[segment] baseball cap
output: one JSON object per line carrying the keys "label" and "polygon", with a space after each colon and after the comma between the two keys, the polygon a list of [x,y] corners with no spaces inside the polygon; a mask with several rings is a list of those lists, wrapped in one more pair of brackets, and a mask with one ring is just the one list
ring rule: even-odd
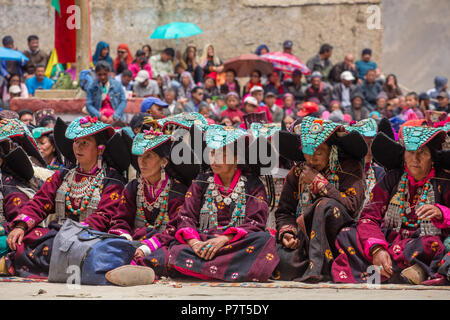
{"label": "baseball cap", "polygon": [[144,70],[140,70],[137,75],[135,79],[136,82],[141,83],[142,83],[149,79],[149,75],[148,71]]}
{"label": "baseball cap", "polygon": [[260,86],[256,86],[258,85],[255,86],[254,85],[250,91],[250,95],[251,94],[256,91],[263,91],[264,93],[264,89]]}
{"label": "baseball cap", "polygon": [[276,97],[275,93],[274,93],[270,91],[266,93],[265,96],[266,97],[273,96],[271,97]]}
{"label": "baseball cap", "polygon": [[310,114],[318,112],[319,108],[319,107],[316,103],[312,102],[308,101],[310,102],[305,102],[302,104],[302,108],[297,114],[298,116],[303,117],[304,117]]}
{"label": "baseball cap", "polygon": [[320,79],[322,78],[322,74],[318,71],[314,71],[311,75],[311,79],[316,78],[320,78]]}
{"label": "baseball cap", "polygon": [[284,40],[283,47],[284,48],[292,48],[293,44],[294,43],[290,40],[286,40],[285,42]]}
{"label": "baseball cap", "polygon": [[440,92],[437,97],[438,98],[449,98],[449,97],[448,93],[443,91],[444,92]]}
{"label": "baseball cap", "polygon": [[256,98],[252,97],[253,96],[248,96],[246,99],[245,97],[244,104],[246,103],[251,104],[257,106],[258,106],[258,102],[257,102]]}
{"label": "baseball cap", "polygon": [[355,79],[353,75],[350,71],[346,71],[342,72],[340,77],[342,81],[343,80],[350,81],[356,80]]}

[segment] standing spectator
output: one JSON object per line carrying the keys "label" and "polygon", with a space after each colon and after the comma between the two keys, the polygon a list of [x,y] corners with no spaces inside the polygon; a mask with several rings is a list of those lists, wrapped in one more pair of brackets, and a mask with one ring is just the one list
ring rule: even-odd
{"label": "standing spectator", "polygon": [[204,78],[206,78],[210,73],[214,72],[219,73],[223,71],[223,63],[215,53],[214,47],[210,44],[205,45],[205,46],[200,59],[200,66],[201,66],[203,70]]}
{"label": "standing spectator", "polygon": [[[431,89],[428,90],[427,93],[431,99],[437,99],[438,95],[442,92],[447,92],[448,95],[450,95],[450,91],[448,89],[448,80],[446,77],[440,76],[436,76],[434,80],[435,87]],[[438,103],[434,102],[433,103],[436,108],[437,104]]]}
{"label": "standing spectator", "polygon": [[117,56],[114,62],[114,69],[119,76],[124,70],[130,69],[129,68],[129,67],[133,61],[133,57],[131,52],[127,44],[123,43],[124,44],[119,44],[117,51]]}
{"label": "standing spectator", "polygon": [[135,80],[133,86],[133,91],[136,95],[138,97],[147,97],[151,96],[156,97],[160,95],[160,91],[156,80],[150,79],[149,73],[145,70],[140,70],[135,78]]}
{"label": "standing spectator", "polygon": [[362,94],[364,98],[364,104],[371,112],[376,106],[376,99],[378,95],[382,90],[381,85],[376,81],[376,71],[373,69],[369,69],[366,74],[364,82],[358,87]]}
{"label": "standing spectator", "polygon": [[95,65],[96,66],[98,62],[103,61],[104,61],[109,64],[111,70],[112,70],[114,66],[112,60],[110,56],[110,48],[109,44],[103,41],[99,41],[96,47],[96,50],[92,58],[94,66]]}
{"label": "standing spectator", "polygon": [[150,64],[152,69],[153,75],[152,77],[155,78],[160,74],[164,72],[170,76],[173,76],[174,72],[173,64],[173,60],[175,56],[175,52],[173,48],[165,48],[161,54],[155,55],[150,58]]}
{"label": "standing spectator", "polygon": [[35,72],[36,65],[42,64],[42,65],[46,66],[48,61],[49,56],[40,50],[39,45],[39,40],[38,36],[34,35],[30,35],[27,39],[28,46],[28,50],[27,50],[22,53],[29,58],[24,68],[26,73],[30,75],[34,74]]}
{"label": "standing spectator", "polygon": [[376,70],[376,74],[379,73],[378,67],[376,63],[377,62],[370,61],[372,54],[372,50],[368,48],[367,48],[362,51],[362,60],[360,60],[356,62],[356,66],[358,73],[359,83],[361,83],[365,77],[368,70]]}
{"label": "standing spectator", "polygon": [[110,65],[105,61],[98,61],[98,62],[95,68],[96,78],[87,90],[86,101],[86,109],[92,117],[97,117],[100,121],[111,124],[115,121],[124,120],[124,113],[127,103],[124,91],[122,87],[122,84],[110,77],[110,71],[111,73]]}
{"label": "standing spectator", "polygon": [[446,92],[440,92],[437,97],[438,103],[438,104],[435,110],[438,111],[450,113],[449,98],[449,94]]}
{"label": "standing spectator", "polygon": [[267,92],[265,95],[264,102],[265,104],[268,108],[272,116],[272,118],[273,122],[277,123],[281,123],[281,120],[282,122],[284,116],[284,112],[282,108],[281,108],[275,104],[276,99],[276,95],[272,92]]}
{"label": "standing spectator", "polygon": [[26,86],[21,80],[20,76],[17,74],[12,74],[9,81],[4,85],[2,93],[2,98],[4,102],[6,102],[10,100],[9,90],[12,86],[16,86],[19,87],[20,91],[20,97],[23,98],[28,98],[29,96],[28,90]]}
{"label": "standing spectator", "polygon": [[227,108],[220,114],[220,118],[223,119],[224,117],[228,117],[231,121],[233,126],[235,124],[241,123],[244,121],[243,114],[244,116],[243,111],[239,110],[239,104],[240,100],[238,95],[234,92],[229,92],[226,96],[226,104]]}
{"label": "standing spectator", "polygon": [[317,98],[322,105],[328,108],[331,101],[331,89],[326,83],[322,82],[322,76],[320,72],[316,71],[311,74],[311,83],[308,87],[306,91],[305,98],[308,102],[313,97]]}
{"label": "standing spectator", "polygon": [[244,92],[243,94],[244,96],[249,93],[251,89],[255,86],[258,86],[262,88],[261,79],[262,75],[260,71],[259,70],[255,70],[251,73],[249,81],[244,87]]}
{"label": "standing spectator", "polygon": [[34,125],[33,120],[34,120],[32,111],[28,109],[25,109],[18,112],[19,120],[25,124],[25,125],[30,126],[30,125],[32,126]]}
{"label": "standing spectator", "polygon": [[268,79],[268,81],[264,86],[264,91],[267,92],[272,92],[277,95],[277,97],[281,98],[282,97],[284,93],[284,89],[281,83],[278,71],[273,71],[270,75]]}
{"label": "standing spectator", "polygon": [[334,86],[332,93],[332,99],[339,101],[342,107],[349,107],[351,104],[351,97],[357,89],[356,85],[352,83],[355,79],[353,75],[350,71],[343,71],[340,77],[341,81]]}
{"label": "standing spectator", "polygon": [[[2,60],[0,64],[0,75],[2,76],[7,80],[9,80],[12,74],[19,74],[21,78],[23,75],[22,67],[26,66],[25,65],[25,62]],[[2,40],[2,43],[4,47],[12,50],[17,50],[17,49],[14,45],[14,41],[12,37],[8,35],[9,36],[5,36]]]}
{"label": "standing spectator", "polygon": [[296,104],[301,103],[305,100],[305,92],[307,88],[307,84],[303,83],[302,82],[302,73],[299,69],[295,69],[292,74],[292,80],[290,81],[285,81],[285,92],[293,94]]}
{"label": "standing spectator", "polygon": [[168,104],[168,108],[163,109],[164,116],[169,116],[178,114],[184,112],[184,110],[182,106],[179,102],[176,101],[176,90],[173,88],[168,88],[168,89],[164,91],[164,102]]}
{"label": "standing spectator", "polygon": [[385,83],[382,87],[383,91],[386,92],[387,96],[388,96],[388,100],[391,100],[396,98],[400,96],[402,96],[402,92],[400,88],[398,87],[397,78],[394,74],[389,74],[386,79]]}
{"label": "standing spectator", "polygon": [[150,80],[151,78],[152,80],[152,68],[145,56],[145,51],[141,50],[137,50],[135,57],[135,59],[129,67],[129,69],[133,74],[133,79],[134,81],[139,71],[144,70],[148,72]]}
{"label": "standing spectator", "polygon": [[269,52],[270,52],[270,51],[267,45],[266,44],[262,44],[258,46],[255,52],[256,55],[260,56]]}
{"label": "standing spectator", "polygon": [[53,81],[45,76],[45,66],[43,65],[37,65],[35,68],[35,75],[27,80],[26,83],[27,88],[30,95],[34,96],[35,92],[35,90],[39,89],[43,90],[47,90],[51,89],[54,83]]}
{"label": "standing spectator", "polygon": [[340,77],[343,71],[350,71],[354,78],[353,83],[357,85],[358,78],[358,74],[355,63],[354,57],[352,54],[348,54],[344,57],[344,61],[341,62],[334,65],[330,72],[329,79],[332,84],[340,83],[341,82],[341,78]]}
{"label": "standing spectator", "polygon": [[127,69],[120,74],[115,77],[115,80],[121,83],[127,98],[128,98],[130,93],[132,93],[133,89],[133,83],[132,76],[133,76],[131,71]]}
{"label": "standing spectator", "polygon": [[357,121],[368,118],[370,113],[369,109],[367,109],[364,105],[364,97],[361,92],[358,91],[357,90],[351,98],[352,105],[350,107],[344,108],[344,112],[349,115],[350,115],[352,120]]}
{"label": "standing spectator", "polygon": [[283,53],[292,54],[293,42],[290,40],[286,40],[285,42],[284,40],[283,47]]}
{"label": "standing spectator", "polygon": [[142,49],[145,53],[145,58],[146,58],[148,62],[152,54],[152,49],[150,45],[144,45],[142,48]]}
{"label": "standing spectator", "polygon": [[322,76],[322,81],[329,82],[329,75],[333,65],[330,59],[332,54],[333,47],[325,42],[320,48],[319,53],[307,61],[307,66],[311,71],[312,73],[319,72]]}
{"label": "standing spectator", "polygon": [[227,94],[230,92],[235,92],[239,95],[241,94],[240,89],[239,83],[236,79],[236,72],[231,69],[226,71],[226,79],[225,83],[221,85],[219,90],[221,94]]}
{"label": "standing spectator", "polygon": [[208,105],[204,100],[204,90],[201,86],[197,86],[192,89],[191,94],[191,99],[189,99],[189,101],[185,103],[184,108],[186,112],[198,112],[199,108],[203,105],[209,106]]}
{"label": "standing spectator", "polygon": [[199,83],[203,82],[203,71],[198,62],[197,53],[197,48],[193,45],[188,45],[183,56],[183,61],[186,66],[186,71],[190,72],[194,80],[195,84],[199,84]]}

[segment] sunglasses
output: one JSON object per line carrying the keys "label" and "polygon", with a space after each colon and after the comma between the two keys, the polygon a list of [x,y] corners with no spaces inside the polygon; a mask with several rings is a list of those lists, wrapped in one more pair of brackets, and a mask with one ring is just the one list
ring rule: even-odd
{"label": "sunglasses", "polygon": [[126,53],[126,51],[118,51],[118,54],[122,54]]}

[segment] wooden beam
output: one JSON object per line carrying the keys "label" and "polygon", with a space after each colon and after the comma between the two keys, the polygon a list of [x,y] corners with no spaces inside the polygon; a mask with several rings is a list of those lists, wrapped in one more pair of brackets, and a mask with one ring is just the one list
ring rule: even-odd
{"label": "wooden beam", "polygon": [[77,63],[76,69],[77,71],[77,79],[79,79],[79,75],[81,70],[89,69],[90,59],[90,23],[89,0],[75,0],[75,4],[80,8],[80,27],[77,31],[76,51]]}

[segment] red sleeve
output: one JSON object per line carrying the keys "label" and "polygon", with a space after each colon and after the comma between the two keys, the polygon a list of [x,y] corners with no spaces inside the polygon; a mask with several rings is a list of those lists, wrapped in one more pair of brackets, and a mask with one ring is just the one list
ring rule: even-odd
{"label": "red sleeve", "polygon": [[6,196],[3,202],[3,210],[7,222],[11,222],[18,216],[21,209],[22,208],[27,204],[29,200],[28,196],[23,193],[23,192],[18,191],[9,194]]}
{"label": "red sleeve", "polygon": [[132,190],[135,185],[135,180],[128,183],[122,192],[120,201],[117,207],[114,211],[112,215],[110,233],[121,235],[122,234],[128,234],[132,236],[134,228],[136,213],[137,209],[136,204],[136,198],[133,194]]}

